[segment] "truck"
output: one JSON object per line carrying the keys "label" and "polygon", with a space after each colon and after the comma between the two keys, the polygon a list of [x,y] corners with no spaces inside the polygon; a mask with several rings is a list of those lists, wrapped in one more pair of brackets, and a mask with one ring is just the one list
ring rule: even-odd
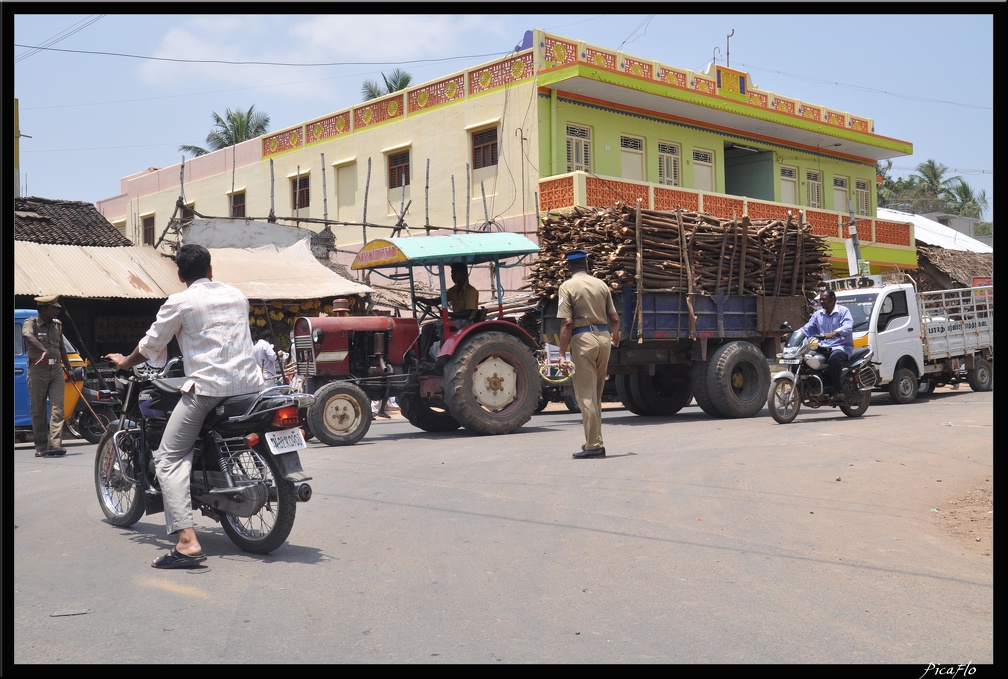
{"label": "truck", "polygon": [[[446,235],[396,237],[371,240],[360,249],[350,269],[365,270],[396,280],[409,280],[412,315],[402,317],[367,315],[301,316],[294,321],[292,332],[292,356],[303,391],[315,394],[315,401],[303,418],[310,435],[331,446],[351,445],[363,439],[372,422],[370,401],[395,396],[402,415],[415,427],[428,432],[449,432],[462,428],[479,435],[510,434],[526,423],[540,406],[542,381],[536,356],[540,344],[516,319],[505,314],[501,270],[517,266],[540,248],[520,233],[481,232]],[[474,266],[489,263],[496,286],[495,317],[490,318],[485,305],[473,316],[448,311],[445,271],[453,262]],[[425,271],[440,282],[440,303],[431,303],[418,295],[414,270]]]}
{"label": "truck", "polygon": [[[610,353],[607,379],[613,380],[619,400],[631,413],[643,416],[672,416],[693,400],[709,416],[720,418],[754,417],[765,405],[770,382],[769,362],[776,357],[783,322],[807,318],[808,299],[801,295],[769,296],[720,294],[709,295],[672,292],[640,292],[632,285],[613,292],[614,303],[620,317],[621,341]],[[556,317],[557,299],[544,303],[542,319],[544,335],[559,334],[560,321]]]}
{"label": "truck", "polygon": [[837,303],[848,307],[853,318],[855,346],[871,345],[874,352],[874,364],[878,373],[877,390],[887,391],[894,402],[904,404],[914,401],[920,393],[932,393],[936,387],[967,382],[974,391],[990,391],[993,387],[993,285],[918,292],[911,278],[886,283],[880,275],[832,280],[829,284],[836,294]]}

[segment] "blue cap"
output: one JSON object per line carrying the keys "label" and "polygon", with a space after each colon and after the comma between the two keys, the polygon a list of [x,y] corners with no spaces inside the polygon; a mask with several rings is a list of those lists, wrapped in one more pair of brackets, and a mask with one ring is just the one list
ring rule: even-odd
{"label": "blue cap", "polygon": [[572,262],[578,260],[587,258],[588,254],[585,250],[575,250],[567,253],[566,258],[568,262]]}

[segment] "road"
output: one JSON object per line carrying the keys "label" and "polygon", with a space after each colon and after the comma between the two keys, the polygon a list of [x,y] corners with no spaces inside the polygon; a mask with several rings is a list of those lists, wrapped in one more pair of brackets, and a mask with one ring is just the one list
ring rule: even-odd
{"label": "road", "polygon": [[71,439],[65,458],[34,458],[30,442],[7,449],[13,480],[13,656],[14,663],[488,663],[864,663],[993,663],[993,545],[968,545],[945,534],[939,521],[949,502],[979,482],[993,480],[993,394],[939,389],[931,398],[900,406],[878,393],[864,418],[848,419],[837,410],[803,411],[791,425],[776,425],[766,412],[744,420],[712,420],[693,405],[667,419],[641,418],[613,405],[604,409],[605,460],[572,460],[583,439],[580,418],[555,403],[512,436],[430,435],[411,428],[400,415],[376,422],[362,443],[339,449],[312,442],[301,458],[315,492],[310,502],[300,505],[288,544],[266,557],[241,553],[215,524],[199,515],[196,522],[209,567],[194,571],[158,571],[148,564],[172,545],[160,514],[145,517],[129,530],[107,525],[96,501],[92,478],[95,446]]}

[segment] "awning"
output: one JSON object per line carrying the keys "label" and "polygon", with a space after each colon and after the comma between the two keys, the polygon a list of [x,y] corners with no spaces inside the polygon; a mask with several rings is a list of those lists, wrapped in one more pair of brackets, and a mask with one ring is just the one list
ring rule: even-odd
{"label": "awning", "polygon": [[348,279],[331,270],[317,260],[311,252],[307,241],[301,240],[282,248],[272,244],[246,248],[209,248],[214,280],[224,282],[239,288],[249,300],[297,300],[369,294],[372,290],[369,286]]}

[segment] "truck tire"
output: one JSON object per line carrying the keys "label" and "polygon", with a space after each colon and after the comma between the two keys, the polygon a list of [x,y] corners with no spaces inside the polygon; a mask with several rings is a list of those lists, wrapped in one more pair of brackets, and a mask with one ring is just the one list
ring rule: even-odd
{"label": "truck tire", "polygon": [[974,368],[967,371],[967,380],[972,390],[978,392],[982,392],[991,391],[993,387],[993,382],[992,365],[986,359],[976,358],[974,361]]}
{"label": "truck tire", "polygon": [[343,446],[355,444],[366,434],[371,424],[370,401],[362,389],[350,382],[333,381],[322,386],[315,393],[315,401],[308,411],[308,423],[312,434],[325,444],[332,446]]}
{"label": "truck tire", "polygon": [[890,396],[895,403],[906,404],[912,402],[917,396],[919,382],[917,377],[914,372],[906,368],[899,368],[895,372],[888,388]]}
{"label": "truck tire", "polygon": [[435,433],[456,431],[461,425],[446,411],[436,410],[431,407],[418,395],[409,394],[398,397],[397,401],[400,407],[400,413],[415,427],[427,432]]}
{"label": "truck tire", "polygon": [[564,388],[562,398],[565,405],[569,412],[574,413],[580,413],[581,411],[580,407],[574,394],[573,387]]}
{"label": "truck tire", "polygon": [[693,397],[696,401],[699,407],[708,415],[712,417],[721,418],[725,416],[716,406],[712,400],[708,388],[708,376],[710,365],[708,362],[694,362],[691,369],[691,386]]}
{"label": "truck tire", "polygon": [[617,395],[618,399],[627,410],[636,415],[645,415],[643,407],[636,400],[633,396],[630,384],[630,375],[626,374],[617,374],[614,376]]}
{"label": "truck tire", "polygon": [[516,337],[500,331],[489,331],[472,336],[456,350],[445,366],[444,377],[445,402],[451,415],[466,429],[480,435],[508,434],[514,432],[529,420],[534,412],[541,394],[541,379],[536,361],[530,349]]}
{"label": "truck tire", "polygon": [[770,374],[767,362],[759,348],[750,342],[742,341],[733,341],[721,346],[712,354],[708,371],[708,390],[712,403],[728,418],[741,418],[755,416],[766,404],[770,383]]}
{"label": "truck tire", "polygon": [[665,366],[657,369],[653,376],[647,373],[630,374],[630,390],[635,401],[640,404],[645,415],[668,416],[676,414],[692,400],[690,377],[670,366]]}

